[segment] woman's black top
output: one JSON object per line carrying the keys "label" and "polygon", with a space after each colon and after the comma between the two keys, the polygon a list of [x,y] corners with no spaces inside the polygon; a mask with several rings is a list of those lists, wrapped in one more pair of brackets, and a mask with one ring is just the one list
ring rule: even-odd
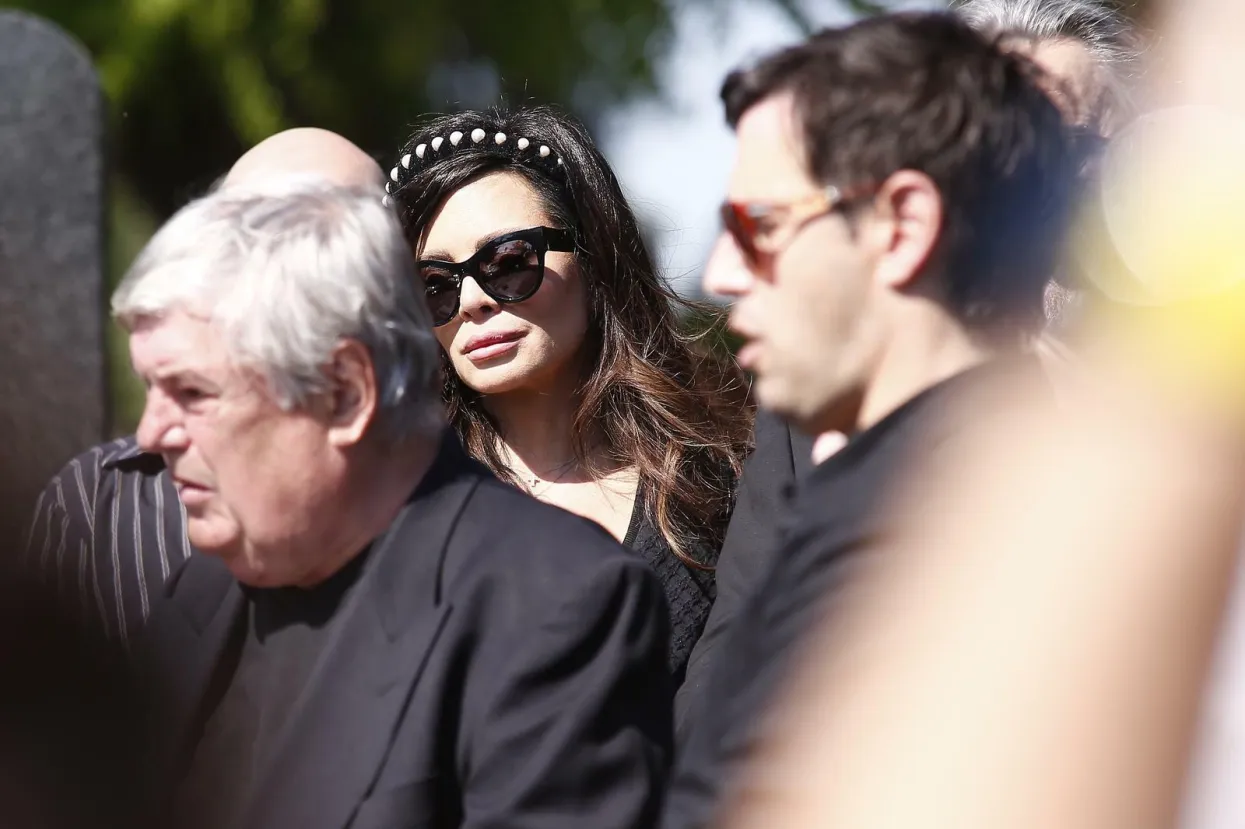
{"label": "woman's black top", "polygon": [[[636,503],[624,544],[644,557],[657,574],[663,585],[669,608],[671,621],[669,664],[675,688],[682,684],[690,655],[703,630],[716,595],[715,579],[712,569],[699,568],[678,557],[647,513],[642,493],[637,493]],[[708,567],[715,565],[719,549],[706,543],[692,552],[697,561]]]}

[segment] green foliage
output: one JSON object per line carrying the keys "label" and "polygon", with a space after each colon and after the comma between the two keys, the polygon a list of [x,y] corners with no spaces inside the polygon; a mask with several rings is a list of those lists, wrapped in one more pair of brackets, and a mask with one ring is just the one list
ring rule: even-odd
{"label": "green foliage", "polygon": [[[134,195],[125,182],[117,178],[111,183],[112,203],[109,213],[109,251],[108,272],[115,278],[124,272],[157,228],[159,220]],[[106,326],[106,339],[111,395],[113,432],[119,435],[131,433],[141,414],[144,398],[142,385],[130,369],[127,340],[121,328],[110,319]]]}
{"label": "green foliage", "polygon": [[[54,21],[82,41],[94,57],[110,106],[110,165],[114,181],[111,211],[110,270],[115,281],[159,222],[216,180],[246,149],[279,129],[312,124],[345,134],[384,163],[391,159],[418,114],[460,106],[483,106],[499,100],[561,102],[589,121],[619,99],[653,88],[652,61],[670,35],[670,11],[664,0],[567,0],[518,3],[508,0],[17,0],[12,4]],[[141,406],[141,393],[127,371],[122,337],[110,335],[115,425],[120,432],[132,427]]]}
{"label": "green foliage", "polygon": [[500,93],[517,102],[529,98],[566,103],[589,119],[618,99],[653,86],[651,56],[670,34],[669,10],[662,0],[571,0],[518,3],[509,0],[20,0],[16,4],[49,18],[76,35],[95,56],[112,111],[111,133],[117,170],[137,197],[159,215],[166,215],[212,182],[246,148],[283,127],[315,125],[341,132],[384,160],[392,156],[414,115],[458,105],[494,103]]}

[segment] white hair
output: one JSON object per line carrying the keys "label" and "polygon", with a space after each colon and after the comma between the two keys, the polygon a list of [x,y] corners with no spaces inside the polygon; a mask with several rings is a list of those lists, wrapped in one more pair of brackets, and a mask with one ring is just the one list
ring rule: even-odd
{"label": "white hair", "polygon": [[159,230],[131,267],[112,297],[112,314],[129,331],[144,319],[157,318],[179,309],[207,316],[221,330],[234,363],[261,372],[282,408],[298,409],[333,386],[326,370],[336,346],[344,340],[356,340],[370,350],[379,399],[377,423],[397,439],[415,430],[430,435],[444,423],[438,385],[440,354],[409,246],[393,212],[383,207],[378,191],[337,187],[319,179],[288,179],[278,186],[219,190],[187,205]]}
{"label": "white hair", "polygon": [[1118,5],[1104,0],[953,0],[952,10],[975,29],[989,36],[1013,36],[1035,41],[1073,40],[1082,44],[1103,72],[1111,108],[1117,112],[1127,112],[1132,109],[1131,93],[1144,47],[1142,38],[1130,20],[1119,11]]}

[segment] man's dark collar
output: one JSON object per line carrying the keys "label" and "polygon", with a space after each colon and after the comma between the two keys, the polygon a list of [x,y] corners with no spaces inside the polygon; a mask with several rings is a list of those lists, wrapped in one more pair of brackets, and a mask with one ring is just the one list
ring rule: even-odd
{"label": "man's dark collar", "polygon": [[101,468],[123,472],[156,475],[164,471],[165,467],[163,459],[159,454],[143,452],[133,437],[127,437],[109,446],[101,459]]}
{"label": "man's dark collar", "polygon": [[911,421],[924,421],[969,389],[982,387],[1006,377],[1020,375],[1032,377],[1049,388],[1049,384],[1038,360],[1030,354],[999,356],[976,365],[933,384],[907,400],[872,426],[851,436],[843,448],[814,468],[809,480],[832,479],[842,469],[854,466],[873,451],[873,447],[898,430],[911,428]]}

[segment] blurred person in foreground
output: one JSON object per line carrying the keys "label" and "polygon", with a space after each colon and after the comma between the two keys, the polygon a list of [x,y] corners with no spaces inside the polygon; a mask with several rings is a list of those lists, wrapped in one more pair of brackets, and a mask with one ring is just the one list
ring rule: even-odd
{"label": "blurred person in foreground", "polygon": [[636,828],[651,825],[669,756],[670,696],[665,670],[667,621],[661,586],[648,567],[592,523],[521,494],[467,457],[446,422],[441,401],[438,346],[401,227],[376,190],[285,179],[255,188],[227,188],[183,208],[149,243],[113,295],[113,313],[129,335],[131,362],[148,389],[137,444],[162,458],[186,508],[188,536],[196,551],[172,577],[134,651],[147,676],[169,677],[175,688],[157,714],[163,741],[152,761],[164,826],[330,829],[413,825]]}
{"label": "blurred person in foreground", "polygon": [[133,829],[142,825],[141,757],[149,742],[143,719],[144,702],[119,651],[92,625],[84,623],[47,591],[6,570],[0,577],[0,660],[5,678],[0,687],[0,824],[25,829]]}
{"label": "blurred person in foreground", "polygon": [[[1144,40],[1133,24],[1105,0],[962,0],[951,7],[974,29],[1028,55],[1046,71],[1040,83],[1064,113],[1087,161],[1097,157],[1103,141],[1132,119]],[[745,600],[761,583],[779,546],[779,534],[799,482],[815,467],[845,444],[845,436],[831,431],[814,437],[793,428],[776,414],[762,409],[757,414],[754,450],[744,465],[734,512],[719,559],[717,575],[718,596],[690,662],[687,683],[676,699],[676,719],[681,735],[686,733],[688,712],[707,681],[711,664]],[[1071,355],[1063,341],[1074,333],[1085,280],[1068,271],[1068,261],[1059,261],[1043,293],[1047,332],[1034,342],[1038,354],[1065,376]]]}
{"label": "blurred person in foreground", "polygon": [[727,78],[722,97],[739,142],[723,216],[729,239],[718,246],[706,272],[705,289],[735,299],[730,326],[745,339],[739,360],[757,375],[758,401],[809,434],[834,430],[852,436],[844,448],[817,467],[796,496],[795,515],[767,577],[727,632],[695,708],[664,816],[668,829],[703,826],[714,817],[721,793],[760,731],[763,712],[785,678],[795,652],[861,559],[873,555],[888,526],[881,504],[919,455],[944,450],[962,426],[970,400],[1015,363],[1039,385],[1037,365],[1023,356],[1030,338],[1043,324],[1042,295],[1064,232],[1077,173],[1061,114],[1038,86],[1037,69],[1024,56],[1000,49],[949,14],[888,15],[816,35]]}
{"label": "blurred person in foreground", "polygon": [[[111,640],[126,645],[143,627],[166,579],[192,554],[186,530],[186,515],[176,488],[159,454],[143,450],[132,435],[90,448],[72,460],[46,485],[35,506],[23,562],[27,570],[47,579],[67,606],[77,607],[83,621],[100,627]],[[296,128],[270,136],[243,155],[218,185],[222,190],[254,185],[292,175],[313,174],[343,186],[373,187],[379,194],[385,177],[376,162],[350,141],[334,133],[314,128]]]}
{"label": "blurred person in foreground", "polygon": [[[74,607],[67,608],[46,585],[20,570],[20,539],[3,536],[0,540],[0,695],[0,825],[33,829],[137,829],[142,826],[141,757],[148,744],[142,716],[146,701],[133,681],[122,653],[95,626],[78,618]],[[23,505],[4,503],[0,510],[14,518]],[[0,523],[2,527],[20,526],[19,520]]]}
{"label": "blurred person in foreground", "polygon": [[[883,552],[860,570],[806,650],[722,810],[720,825],[729,829],[881,826],[910,829],[1091,829],[1177,826],[1185,782],[1209,771],[1189,763],[1228,593],[1238,581],[1245,438],[1240,428],[1242,410],[1153,364],[1124,362],[1097,365],[1095,398],[1070,406],[1016,387],[980,403],[955,455],[924,459],[894,495],[891,533]],[[1206,788],[1194,789],[1188,826],[1238,827],[1242,816],[1240,751],[1234,764],[1214,770],[1228,789],[1206,803]],[[1219,721],[1220,738],[1241,739]]]}

